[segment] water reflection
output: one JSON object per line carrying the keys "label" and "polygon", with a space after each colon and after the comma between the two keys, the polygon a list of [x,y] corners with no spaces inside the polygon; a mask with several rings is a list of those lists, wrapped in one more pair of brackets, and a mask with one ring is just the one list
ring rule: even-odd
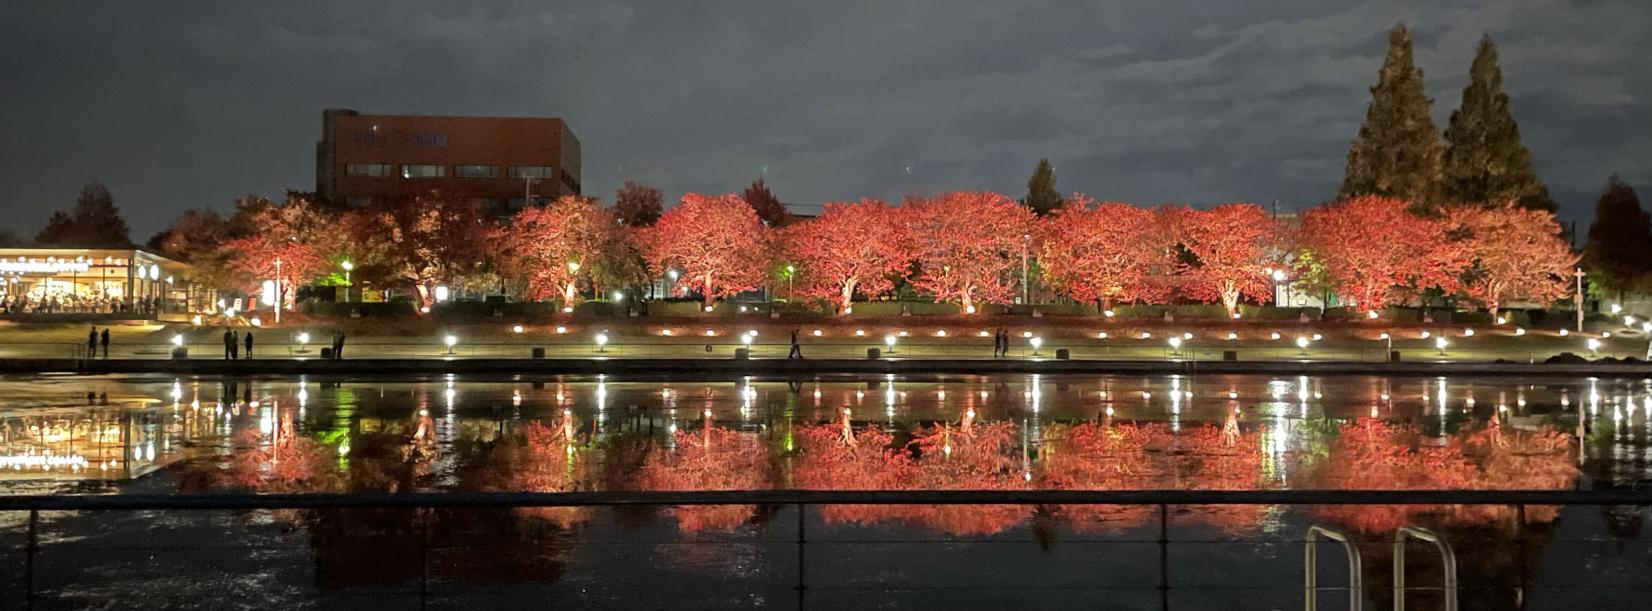
{"label": "water reflection", "polygon": [[[170,465],[180,491],[286,491],[732,489],[1072,489],[1431,488],[1518,489],[1632,485],[1647,480],[1652,381],[1588,379],[1539,384],[1499,379],[1261,376],[1032,376],[832,377],[794,380],[645,380],[602,377],[488,380],[442,377],[414,380],[155,378],[56,378],[0,382],[0,471],[9,479],[51,478],[130,479]],[[1062,519],[1088,530],[1139,523],[1128,508],[844,508],[827,512],[842,523],[904,523],[960,533],[993,533],[1038,519]],[[754,508],[720,507],[675,510],[675,522],[684,530],[730,530],[754,520]],[[1357,528],[1378,530],[1423,514],[1450,515],[1450,508],[1374,508],[1324,516]],[[1266,510],[1208,507],[1192,516],[1222,529],[1268,527]],[[541,518],[568,525],[582,520],[578,511],[533,510]],[[84,388],[116,397],[106,405],[84,405]]]}

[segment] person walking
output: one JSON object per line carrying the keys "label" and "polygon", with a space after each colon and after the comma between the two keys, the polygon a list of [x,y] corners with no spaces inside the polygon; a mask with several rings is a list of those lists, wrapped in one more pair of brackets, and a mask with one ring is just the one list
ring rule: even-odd
{"label": "person walking", "polygon": [[246,352],[245,358],[249,359],[253,358],[254,340],[254,334],[249,330],[246,334],[244,340]]}
{"label": "person walking", "polygon": [[88,358],[94,358],[97,353],[97,348],[98,334],[97,329],[94,324],[89,331],[87,338]]}
{"label": "person walking", "polygon": [[342,360],[342,351],[345,343],[346,335],[341,331],[335,331],[333,357],[336,360]]}
{"label": "person walking", "polygon": [[792,329],[790,336],[790,348],[787,359],[803,359],[799,342],[799,329]]}
{"label": "person walking", "polygon": [[107,327],[102,330],[100,340],[103,356],[103,358],[107,359],[109,355],[110,333]]}
{"label": "person walking", "polygon": [[229,340],[230,359],[235,360],[240,358],[240,337],[239,332],[232,330]]}
{"label": "person walking", "polygon": [[234,352],[236,343],[236,339],[233,334],[232,330],[226,328],[223,334],[224,356],[224,360],[230,360],[234,358]]}
{"label": "person walking", "polygon": [[1002,327],[1000,327],[994,331],[994,358],[999,358],[1002,356],[1007,356],[1006,330]]}

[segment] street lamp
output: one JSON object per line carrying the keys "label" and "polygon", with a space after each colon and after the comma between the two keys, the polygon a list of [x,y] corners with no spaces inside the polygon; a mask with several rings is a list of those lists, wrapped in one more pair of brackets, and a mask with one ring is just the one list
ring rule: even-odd
{"label": "street lamp", "polygon": [[884,341],[888,353],[893,354],[895,353],[895,347],[897,340],[896,336],[892,334],[885,334]]}
{"label": "street lamp", "polygon": [[1602,344],[1599,339],[1589,338],[1586,343],[1586,345],[1592,356],[1598,356],[1598,351]]}
{"label": "street lamp", "polygon": [[347,259],[341,262],[341,267],[345,273],[346,286],[353,286],[351,279],[351,273],[354,268],[354,263]]}
{"label": "street lamp", "polygon": [[1435,344],[1440,356],[1445,356],[1445,351],[1449,344],[1449,343],[1446,337],[1443,335],[1435,338]]}
{"label": "street lamp", "polygon": [[1307,350],[1310,343],[1310,338],[1303,336],[1296,337],[1295,343],[1301,352],[1301,356],[1306,357],[1308,353]]}
{"label": "street lamp", "polygon": [[1043,342],[1042,338],[1037,336],[1029,338],[1029,342],[1033,349],[1033,356],[1039,356],[1039,350]]}
{"label": "street lamp", "polygon": [[597,349],[597,352],[601,353],[605,351],[605,345],[610,340],[605,329],[594,337]]}
{"label": "street lamp", "polygon": [[789,264],[785,267],[788,284],[787,301],[790,302],[793,300],[793,279],[795,275],[795,265]]}
{"label": "street lamp", "polygon": [[1173,336],[1168,339],[1168,343],[1173,351],[1173,356],[1180,356],[1181,354],[1180,349],[1183,343],[1183,339],[1181,337]]}
{"label": "street lamp", "polygon": [[458,338],[454,335],[449,334],[444,337],[444,343],[447,349],[447,355],[452,357],[454,346],[458,343]]}

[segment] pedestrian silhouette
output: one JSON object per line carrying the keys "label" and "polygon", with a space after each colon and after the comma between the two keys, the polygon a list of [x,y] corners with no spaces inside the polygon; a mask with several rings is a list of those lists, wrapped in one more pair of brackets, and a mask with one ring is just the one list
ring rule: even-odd
{"label": "pedestrian silhouette", "polygon": [[226,329],[223,334],[224,354],[224,359],[228,360],[234,358],[236,341],[232,330]]}
{"label": "pedestrian silhouette", "polygon": [[803,359],[799,342],[799,329],[792,329],[790,337],[790,349],[787,359]]}
{"label": "pedestrian silhouette", "polygon": [[245,358],[249,359],[253,358],[254,340],[253,332],[248,331],[245,336],[244,340],[246,352]]}
{"label": "pedestrian silhouette", "polygon": [[104,358],[108,358],[109,354],[108,355],[109,350],[110,336],[109,330],[106,326],[101,333],[101,345]]}
{"label": "pedestrian silhouette", "polygon": [[94,325],[89,331],[87,338],[88,358],[96,357],[97,347],[98,334],[97,329]]}

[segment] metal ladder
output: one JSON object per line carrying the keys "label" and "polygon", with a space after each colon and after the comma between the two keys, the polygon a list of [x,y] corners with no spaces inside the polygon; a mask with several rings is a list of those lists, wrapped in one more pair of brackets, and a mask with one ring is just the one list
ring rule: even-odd
{"label": "metal ladder", "polygon": [[[1457,563],[1453,550],[1436,532],[1414,526],[1404,526],[1395,531],[1393,546],[1393,604],[1396,611],[1405,610],[1405,544],[1410,537],[1432,543],[1440,553],[1444,572],[1443,593],[1445,611],[1456,611],[1458,607]],[[1317,545],[1321,537],[1339,542],[1347,553],[1349,569],[1349,611],[1361,611],[1363,603],[1362,556],[1346,534],[1314,524],[1309,528],[1306,536],[1304,558],[1304,598],[1306,611],[1316,611],[1318,586],[1317,571]]]}

